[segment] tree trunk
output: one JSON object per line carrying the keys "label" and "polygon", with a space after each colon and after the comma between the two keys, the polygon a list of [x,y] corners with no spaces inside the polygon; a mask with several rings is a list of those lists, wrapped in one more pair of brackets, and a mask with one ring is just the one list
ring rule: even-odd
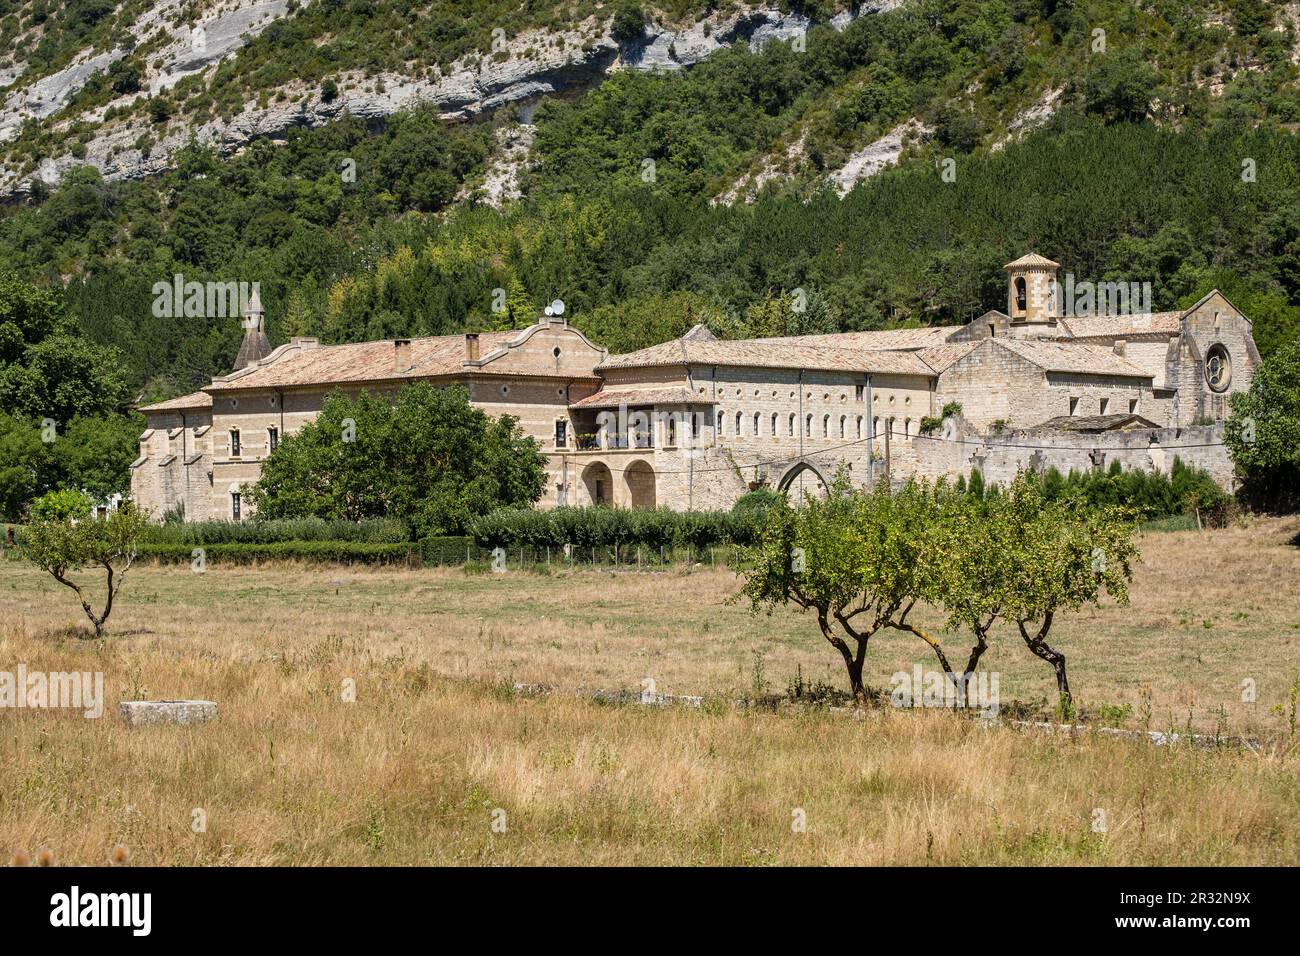
{"label": "tree trunk", "polygon": [[1051,664],[1055,671],[1060,698],[1069,710],[1073,709],[1072,695],[1069,688],[1066,670],[1066,659],[1064,654],[1047,644],[1045,638],[1051,627],[1053,614],[1049,611],[1045,616],[1037,634],[1031,637],[1025,626],[1025,621],[1017,621],[1021,635],[1032,653]]}
{"label": "tree trunk", "polygon": [[862,675],[867,644],[870,633],[864,636],[854,635],[857,643],[857,651],[856,656],[845,640],[833,632],[826,616],[819,612],[819,625],[825,637],[841,654],[845,662],[848,673],[851,693],[858,709],[865,709],[866,702],[865,689],[862,679]]}

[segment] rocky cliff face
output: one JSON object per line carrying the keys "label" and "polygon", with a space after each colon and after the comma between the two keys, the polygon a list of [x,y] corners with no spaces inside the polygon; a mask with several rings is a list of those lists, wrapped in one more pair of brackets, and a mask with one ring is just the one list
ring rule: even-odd
{"label": "rocky cliff face", "polygon": [[[617,69],[681,69],[739,40],[756,47],[773,38],[789,39],[806,31],[811,22],[800,14],[759,7],[710,17],[681,30],[650,23],[641,41],[620,44],[610,36],[610,19],[590,19],[567,31],[522,33],[508,42],[502,56],[466,57],[428,78],[386,74],[371,78],[347,73],[337,79],[338,96],[326,103],[317,88],[301,84],[284,87],[285,99],[264,106],[252,101],[229,121],[218,119],[196,127],[178,119],[161,129],[139,114],[103,120],[110,106],[124,107],[147,93],[134,94],[78,116],[68,116],[64,106],[89,77],[125,54],[122,49],[86,53],[66,68],[11,93],[0,112],[0,140],[14,137],[23,122],[32,119],[65,126],[78,119],[96,127],[81,159],[67,154],[47,160],[35,174],[0,168],[0,193],[11,195],[29,190],[35,175],[53,185],[73,165],[93,165],[108,179],[143,177],[164,170],[175,151],[194,139],[229,155],[256,138],[278,136],[294,126],[319,126],[346,113],[375,119],[425,102],[435,105],[447,119],[464,119],[514,102],[593,83]],[[146,84],[149,95],[168,88],[184,76],[210,69],[287,12],[286,0],[234,0],[193,29],[176,25],[182,0],[163,0],[138,19],[131,32],[138,43],[158,37],[160,29],[169,37],[157,55],[151,55]],[[896,7],[904,0],[868,0],[836,15],[830,25],[840,30],[856,17]],[[146,150],[136,145],[145,133],[155,139]]]}

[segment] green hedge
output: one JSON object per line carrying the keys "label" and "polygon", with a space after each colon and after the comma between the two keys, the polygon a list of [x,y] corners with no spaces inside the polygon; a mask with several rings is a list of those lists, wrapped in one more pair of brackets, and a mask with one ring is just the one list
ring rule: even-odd
{"label": "green hedge", "polygon": [[408,542],[409,535],[403,522],[393,519],[372,519],[353,522],[328,520],[317,518],[300,519],[196,522],[188,523],[166,523],[150,527],[146,542],[153,545],[267,544],[297,542],[349,542],[375,544],[398,544]]}
{"label": "green hedge", "polygon": [[763,508],[751,507],[730,511],[694,511],[678,512],[667,509],[623,509],[604,507],[563,507],[544,511],[531,509],[498,509],[478,519],[469,527],[475,542],[484,547],[523,546],[534,548],[559,547],[569,544],[581,549],[613,546],[640,545],[653,549],[686,546],[699,549],[726,543],[747,544],[752,542],[765,514]]}
{"label": "green hedge", "polygon": [[190,563],[195,548],[202,548],[209,564],[247,564],[268,561],[301,561],[321,563],[398,564],[419,560],[419,546],[413,543],[379,543],[348,541],[282,541],[265,543],[245,542],[201,544],[145,544],[140,549],[140,558],[167,563]]}

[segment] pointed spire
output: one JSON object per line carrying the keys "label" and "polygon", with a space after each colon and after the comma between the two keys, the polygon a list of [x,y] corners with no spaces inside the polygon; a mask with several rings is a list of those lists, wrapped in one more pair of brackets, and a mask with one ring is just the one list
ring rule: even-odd
{"label": "pointed spire", "polygon": [[253,283],[251,296],[245,306],[243,319],[244,335],[234,366],[236,371],[265,358],[272,350],[264,325],[264,310],[260,300],[259,283]]}

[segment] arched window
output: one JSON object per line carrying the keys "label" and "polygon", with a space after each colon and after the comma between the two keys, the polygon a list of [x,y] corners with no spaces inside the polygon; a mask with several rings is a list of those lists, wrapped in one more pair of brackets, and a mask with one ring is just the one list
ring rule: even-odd
{"label": "arched window", "polygon": [[792,413],[789,417],[789,431],[788,433],[790,437],[795,437],[796,433],[796,416]]}
{"label": "arched window", "polygon": [[735,435],[738,437],[743,434],[743,413],[738,411],[735,416]]}
{"label": "arched window", "polygon": [[846,436],[846,428],[847,416],[842,415],[839,422],[839,438],[844,439]]}
{"label": "arched window", "polygon": [[856,419],[856,435],[857,439],[864,439],[863,429],[864,419],[860,414]]}
{"label": "arched window", "polygon": [[813,429],[813,416],[810,412],[806,417],[805,430],[806,437],[812,437]]}
{"label": "arched window", "polygon": [[903,433],[904,437],[910,437],[910,418],[905,418],[904,422],[904,426]]}
{"label": "arched window", "polygon": [[761,417],[759,412],[755,412],[753,416],[753,433],[754,437],[758,437],[760,434],[760,427]]}
{"label": "arched window", "polygon": [[777,413],[773,413],[771,417],[771,435],[774,437],[778,435],[778,427],[779,417]]}
{"label": "arched window", "polygon": [[1024,277],[1017,277],[1014,282],[1016,311],[1023,313],[1026,309],[1027,303],[1026,283]]}
{"label": "arched window", "polygon": [[822,426],[822,437],[826,438],[830,437],[830,416],[824,414]]}
{"label": "arched window", "polygon": [[724,434],[724,416],[722,411],[718,410],[716,414],[716,431],[719,437]]}
{"label": "arched window", "polygon": [[873,436],[880,434],[879,423],[879,417],[877,416],[872,418],[872,432]]}

